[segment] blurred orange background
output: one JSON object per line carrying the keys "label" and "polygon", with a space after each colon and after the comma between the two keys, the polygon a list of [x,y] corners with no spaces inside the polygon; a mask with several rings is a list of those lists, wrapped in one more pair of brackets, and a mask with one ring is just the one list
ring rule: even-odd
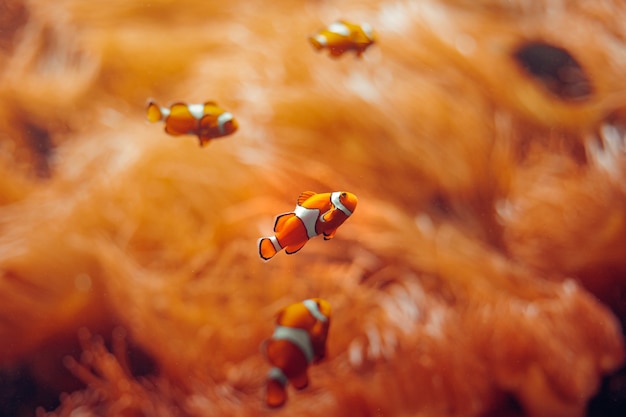
{"label": "blurred orange background", "polygon": [[[626,267],[626,159],[624,140],[626,97],[626,7],[620,1],[325,1],[150,1],[8,0],[0,5],[0,370],[5,415],[49,416],[204,416],[311,415],[366,416],[552,416],[613,415],[626,401],[623,365]],[[311,369],[311,385],[276,412],[263,407],[262,392],[267,366],[258,347],[272,332],[274,315],[281,307],[311,297],[326,298],[334,308],[326,360]],[[267,263],[259,259],[256,240],[271,233],[275,215],[292,210],[300,191],[347,191],[359,196],[359,207],[330,242],[314,239],[295,255],[280,254]],[[172,137],[145,120],[145,106],[150,98],[160,103],[216,101],[235,115],[241,127],[235,134],[200,148],[195,137]],[[340,18],[372,24],[379,40],[359,60],[351,53],[335,60],[306,43],[309,34]]]}

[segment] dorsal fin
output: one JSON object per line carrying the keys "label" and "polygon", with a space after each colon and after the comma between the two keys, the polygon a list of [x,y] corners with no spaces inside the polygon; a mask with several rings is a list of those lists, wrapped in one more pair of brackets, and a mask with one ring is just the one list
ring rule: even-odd
{"label": "dorsal fin", "polygon": [[170,116],[176,119],[179,118],[189,118],[193,117],[191,113],[187,104],[180,102],[176,102],[170,106]]}
{"label": "dorsal fin", "polygon": [[297,200],[297,204],[301,206],[302,206],[303,203],[311,197],[315,195],[316,193],[312,191],[303,191],[299,196]]}
{"label": "dorsal fin", "polygon": [[284,213],[282,214],[277,216],[275,220],[274,231],[275,232],[277,233],[281,231],[284,227],[287,221],[295,215],[294,213]]}

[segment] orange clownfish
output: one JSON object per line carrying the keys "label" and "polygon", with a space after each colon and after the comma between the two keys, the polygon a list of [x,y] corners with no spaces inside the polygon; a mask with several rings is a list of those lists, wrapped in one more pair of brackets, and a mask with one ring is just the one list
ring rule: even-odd
{"label": "orange clownfish", "polygon": [[350,23],[346,21],[336,21],[308,38],[311,43],[318,51],[324,48],[329,49],[331,57],[338,57],[347,51],[354,50],[359,58],[365,50],[375,42],[375,36],[371,26],[367,23],[357,24]]}
{"label": "orange clownfish", "polygon": [[218,106],[215,102],[210,101],[203,104],[193,104],[175,103],[168,108],[159,106],[154,102],[151,101],[148,105],[147,110],[147,117],[150,122],[154,123],[160,121],[165,121],[165,130],[168,134],[176,136],[187,134],[193,134],[197,135],[200,141],[200,145],[204,146],[212,139],[229,135],[235,132],[238,127],[238,123],[231,113],[226,111]]}
{"label": "orange clownfish", "polygon": [[292,254],[300,250],[310,238],[323,234],[325,240],[333,239],[337,229],[355,210],[357,203],[357,198],[354,194],[346,192],[318,193],[310,191],[304,191],[298,198],[296,207],[293,212],[285,213],[276,217],[274,228],[275,236],[261,238],[258,244],[260,257],[265,260],[269,260],[278,252],[284,248],[287,254]]}
{"label": "orange clownfish", "polygon": [[307,371],[310,364],[318,362],[326,356],[326,343],[330,322],[331,307],[327,301],[317,298],[313,298],[289,306],[281,310],[277,316],[275,329],[272,337],[263,343],[262,348],[268,361],[272,366],[267,376],[266,395],[266,404],[270,407],[278,407],[284,404],[287,398],[286,386],[290,381],[296,389],[303,389],[309,384]]}

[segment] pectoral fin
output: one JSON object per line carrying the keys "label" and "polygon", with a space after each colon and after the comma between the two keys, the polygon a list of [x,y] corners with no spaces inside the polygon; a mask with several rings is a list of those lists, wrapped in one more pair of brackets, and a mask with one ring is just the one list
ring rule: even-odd
{"label": "pectoral fin", "polygon": [[336,209],[332,209],[328,211],[322,216],[324,222],[328,222],[333,220],[336,215],[338,210]]}
{"label": "pectoral fin", "polygon": [[200,130],[199,128],[200,131],[209,132],[217,127],[217,121],[214,115],[209,114],[205,114],[207,115],[202,116],[199,122]]}

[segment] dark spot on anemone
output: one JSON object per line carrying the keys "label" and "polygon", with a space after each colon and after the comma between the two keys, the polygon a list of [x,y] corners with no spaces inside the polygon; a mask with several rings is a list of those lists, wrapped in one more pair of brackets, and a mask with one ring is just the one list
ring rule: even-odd
{"label": "dark spot on anemone", "polygon": [[622,416],[626,407],[626,366],[624,366],[612,374],[604,378],[599,391],[596,395],[589,403],[587,412],[587,416],[592,417],[602,416],[603,417],[615,417]]}
{"label": "dark spot on anemone", "polygon": [[514,52],[514,56],[516,60],[525,71],[551,93],[562,100],[585,100],[592,94],[592,85],[580,64],[564,49],[540,42],[532,42],[522,46]]}
{"label": "dark spot on anemone", "polygon": [[38,177],[47,178],[51,176],[51,171],[50,162],[54,151],[54,147],[49,132],[45,129],[37,125],[30,123],[25,123],[25,134],[27,142],[35,157],[35,170]]}
{"label": "dark spot on anemone", "polygon": [[51,388],[38,383],[26,365],[15,365],[6,367],[0,371],[0,416],[28,417],[35,416],[35,407],[40,406],[49,411],[53,410],[60,405],[59,396],[59,392]]}

